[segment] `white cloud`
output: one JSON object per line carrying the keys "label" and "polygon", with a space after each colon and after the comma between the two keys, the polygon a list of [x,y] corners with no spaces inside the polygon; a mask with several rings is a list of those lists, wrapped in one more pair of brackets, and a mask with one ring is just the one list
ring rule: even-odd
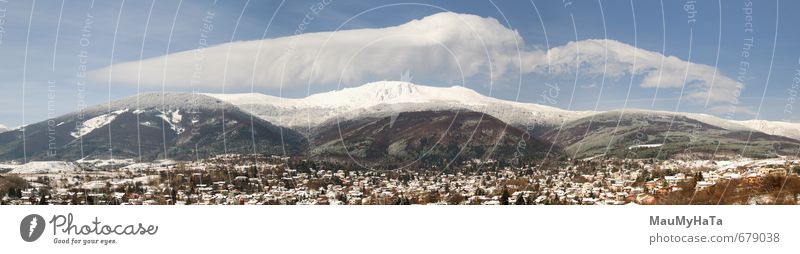
{"label": "white cloud", "polygon": [[[103,82],[110,80],[114,83],[150,86],[186,87],[190,85],[197,87],[218,88],[224,85],[230,87],[249,87],[253,79],[256,87],[296,86],[310,84],[333,84],[342,79],[345,84],[360,84],[371,80],[394,79],[409,68],[418,80],[432,79],[460,81],[462,76],[467,78],[479,76],[487,77],[491,66],[492,79],[518,74],[520,69],[524,72],[542,74],[549,73],[559,75],[574,71],[576,61],[580,61],[581,73],[591,75],[605,75],[616,78],[632,74],[642,78],[641,87],[680,88],[684,82],[684,74],[688,63],[687,96],[694,101],[705,101],[711,86],[715,68],[707,65],[690,63],[673,56],[666,57],[659,53],[637,48],[614,40],[587,40],[572,42],[548,50],[530,49],[517,31],[504,26],[495,19],[457,13],[440,13],[393,27],[313,33],[270,39],[227,43],[199,50],[186,51],[143,60],[118,64],[91,72],[92,79]],[[743,85],[718,72],[710,99],[713,103],[736,99]]]}
{"label": "white cloud", "polygon": [[[703,102],[708,98],[712,102],[733,102],[738,96],[744,85],[718,72],[714,78],[716,68],[707,65],[688,62],[673,56],[665,56],[657,52],[650,51],[612,40],[584,40],[571,43],[548,50],[546,57],[550,59],[550,70],[558,74],[573,72],[579,60],[582,74],[599,75],[604,74],[608,77],[617,78],[626,75],[634,75],[642,77],[640,87],[651,88],[681,88],[686,82],[687,100]],[[531,71],[546,73],[549,65],[532,65]]]}
{"label": "white cloud", "polygon": [[348,83],[358,84],[373,79],[395,79],[402,72],[410,69],[416,78],[447,76],[460,80],[462,70],[466,78],[485,73],[491,56],[496,75],[504,75],[517,57],[515,40],[523,42],[518,33],[503,26],[497,20],[452,13],[440,13],[418,20],[414,20],[398,26],[374,29],[343,30],[334,32],[311,33],[265,40],[233,42],[198,50],[186,51],[143,60],[140,67],[139,61],[122,63],[91,72],[92,79],[103,82],[108,81],[109,72],[114,83],[160,86],[162,82],[168,86],[187,86],[195,73],[200,72],[196,86],[218,88],[224,84],[231,87],[249,87],[255,72],[255,86],[272,87],[312,84],[330,84],[338,82],[341,76]]}

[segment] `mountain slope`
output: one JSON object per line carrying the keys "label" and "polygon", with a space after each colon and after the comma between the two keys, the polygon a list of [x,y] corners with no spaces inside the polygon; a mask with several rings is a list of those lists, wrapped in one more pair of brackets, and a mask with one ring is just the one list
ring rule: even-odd
{"label": "mountain slope", "polygon": [[643,111],[610,111],[570,122],[562,128],[549,131],[545,136],[550,141],[562,146],[570,156],[579,158],[602,154],[625,157],[651,158],[655,157],[666,158],[678,155],[694,156],[729,155],[741,154],[747,157],[767,157],[794,154],[800,146],[800,142],[790,138],[745,130],[730,130],[702,122],[681,114],[662,113]]}
{"label": "mountain slope", "polygon": [[[244,153],[263,152],[278,154],[295,154],[303,150],[306,143],[304,138],[296,132],[280,128],[240,110],[236,107],[207,96],[184,93],[167,93],[163,95],[154,93],[130,97],[53,119],[29,125],[22,129],[0,134],[0,159],[7,160],[77,160],[83,158],[139,158],[150,160],[167,158],[176,159],[190,159],[228,152]],[[223,127],[223,113],[225,118]]]}
{"label": "mountain slope", "polygon": [[[381,81],[341,90],[311,95],[300,99],[289,99],[254,93],[248,94],[206,94],[238,106],[242,109],[275,124],[312,134],[315,128],[334,122],[369,117],[393,116],[400,112],[448,110],[466,110],[486,113],[515,126],[528,128],[532,133],[539,134],[557,128],[566,123],[604,112],[580,111],[571,111],[542,105],[502,100],[483,95],[464,87],[435,87],[419,85],[398,81]],[[631,109],[625,109],[625,113],[646,113],[660,115],[677,115],[732,131],[756,131],[800,140],[800,124],[769,121],[734,121],[705,114]]]}
{"label": "mountain slope", "polygon": [[[345,121],[322,128],[312,141],[311,155],[316,157],[331,158],[342,160],[352,160],[369,165],[402,165],[409,162],[420,161],[444,166],[452,162],[473,159],[511,159],[518,155],[527,159],[542,158],[551,147],[547,142],[525,135],[524,131],[509,125],[496,118],[482,113],[469,111],[421,111],[400,113],[394,122],[388,117],[365,118]],[[560,155],[560,151],[554,148],[553,155]]]}
{"label": "mountain slope", "polygon": [[[540,158],[544,146],[556,145],[555,153],[560,154],[561,147],[568,156],[582,157],[602,154],[643,157],[654,156],[666,157],[685,154],[739,154],[757,157],[793,154],[800,145],[798,124],[766,121],[732,121],[704,114],[629,109],[605,112],[571,111],[541,105],[500,100],[483,95],[463,87],[432,87],[393,81],[382,81],[296,99],[289,99],[260,94],[194,94],[188,93],[144,94],[126,98],[6,132],[0,132],[0,160],[70,160],[99,158],[188,159],[224,153],[262,153],[310,156],[323,159],[342,159],[353,154],[360,160],[372,163],[395,163],[423,158],[438,162],[457,157],[462,159],[485,158],[508,158],[518,153],[509,140],[527,139],[522,156]],[[444,148],[431,145],[430,140],[445,133]],[[476,129],[481,131],[475,140],[468,139]],[[463,147],[461,154],[453,147]],[[432,149],[430,155],[424,149]]]}
{"label": "mountain slope", "polygon": [[465,87],[435,87],[418,85],[399,81],[383,81],[370,83],[357,87],[316,94],[300,99],[289,99],[259,94],[234,94],[230,95],[212,94],[208,95],[238,106],[242,109],[273,123],[295,129],[312,129],[333,121],[342,121],[361,118],[365,116],[375,117],[395,115],[401,112],[449,110],[466,110],[486,113],[512,125],[552,127],[567,121],[591,114],[591,112],[569,111],[542,105],[501,100],[485,96]]}

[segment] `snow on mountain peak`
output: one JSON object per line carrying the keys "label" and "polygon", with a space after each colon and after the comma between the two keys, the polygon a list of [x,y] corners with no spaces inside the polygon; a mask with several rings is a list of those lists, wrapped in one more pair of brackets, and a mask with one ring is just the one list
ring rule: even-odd
{"label": "snow on mountain peak", "polygon": [[260,94],[204,94],[235,105],[267,121],[286,127],[312,127],[334,120],[344,120],[372,116],[391,116],[401,112],[407,112],[433,110],[468,110],[486,113],[511,124],[532,125],[539,124],[552,125],[587,115],[592,112],[569,111],[543,105],[502,100],[483,95],[471,89],[461,86],[439,87],[420,85],[404,81],[378,81],[355,87],[350,87],[333,91],[315,94],[299,99],[289,99]]}
{"label": "snow on mountain peak", "polygon": [[180,109],[178,109],[174,111],[170,110],[165,112],[161,111],[158,112],[161,113],[156,116],[162,119],[163,119],[165,123],[169,124],[170,128],[176,132],[179,136],[186,129],[180,126],[181,122],[183,118],[183,116],[180,111]]}
{"label": "snow on mountain peak", "polygon": [[122,109],[129,109],[138,114],[142,113],[148,109],[192,109],[219,108],[221,104],[220,100],[224,101],[223,99],[210,97],[197,93],[167,92],[163,93],[157,92],[151,92],[149,93],[142,93],[106,103],[87,108],[79,112],[73,112],[73,114],[81,113],[85,115],[98,114],[103,114],[107,113],[109,109],[115,110]]}
{"label": "snow on mountain peak", "polygon": [[[407,112],[431,110],[468,110],[486,113],[510,124],[528,126],[537,126],[541,125],[556,126],[568,121],[590,116],[599,112],[587,111],[573,111],[537,104],[503,100],[483,95],[471,89],[462,86],[442,87],[419,85],[404,81],[378,81],[355,87],[350,87],[328,92],[314,94],[304,98],[296,99],[281,98],[257,93],[243,94],[204,94],[237,106],[244,110],[272,123],[289,128],[318,126],[329,121],[353,119],[361,117],[384,116],[393,116],[400,112]],[[800,140],[800,124],[769,121],[732,121],[705,114],[631,109],[618,110],[625,114],[679,114],[712,125],[731,130],[753,130]]]}
{"label": "snow on mountain peak", "polygon": [[94,130],[100,128],[109,124],[119,115],[128,111],[128,109],[121,109],[123,110],[118,110],[110,113],[101,115],[90,119],[82,123],[82,125],[76,130],[70,133],[71,136],[75,138],[79,138],[84,136],[90,133]]}

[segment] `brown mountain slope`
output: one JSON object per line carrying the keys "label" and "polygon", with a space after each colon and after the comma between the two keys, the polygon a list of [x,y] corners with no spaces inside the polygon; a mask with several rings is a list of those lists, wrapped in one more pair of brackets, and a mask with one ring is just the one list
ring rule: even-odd
{"label": "brown mountain slope", "polygon": [[[542,158],[552,146],[548,142],[533,138],[522,130],[507,124],[490,115],[469,111],[423,111],[401,113],[392,124],[391,117],[367,118],[330,124],[320,129],[314,137],[310,147],[312,156],[340,160],[350,160],[365,165],[375,165],[400,164],[418,161],[444,165],[468,159],[512,159],[516,156],[528,159]],[[559,154],[559,149],[552,149],[552,153]]]}

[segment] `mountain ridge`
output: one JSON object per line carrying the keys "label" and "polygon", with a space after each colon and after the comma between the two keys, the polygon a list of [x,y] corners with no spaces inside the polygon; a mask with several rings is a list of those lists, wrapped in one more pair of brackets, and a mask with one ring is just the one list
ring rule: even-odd
{"label": "mountain ridge", "polygon": [[[343,156],[333,134],[340,134],[342,124],[348,127],[348,143],[361,144],[367,160],[396,162],[413,157],[435,133],[451,131],[440,128],[443,112],[463,112],[470,117],[458,120],[462,127],[472,125],[473,129],[461,127],[451,134],[460,136],[485,124],[492,127],[480,131],[491,134],[494,140],[504,139],[496,133],[511,133],[512,139],[531,138],[530,142],[539,144],[528,152],[535,155],[544,146],[577,157],[606,154],[609,148],[626,156],[623,152],[646,150],[638,148],[658,147],[657,154],[647,150],[636,156],[684,153],[681,149],[694,146],[706,154],[715,145],[724,152],[733,153],[754,146],[749,152],[757,156],[784,155],[800,146],[800,132],[797,124],[762,120],[732,121],[706,114],[634,109],[624,109],[605,111],[571,111],[543,105],[503,100],[483,95],[471,89],[459,86],[443,87],[424,86],[400,81],[379,81],[356,87],[316,94],[298,99],[282,98],[258,93],[236,94],[145,93],[94,106],[39,123],[0,133],[0,159],[78,159],[137,155],[135,144],[139,143],[139,157],[149,159],[167,158],[171,154],[188,158],[199,153],[205,155],[233,152],[262,152],[302,156]],[[399,132],[410,135],[404,139],[386,130],[393,128],[395,123],[410,129]],[[60,157],[52,158],[44,155],[52,142],[57,143]],[[471,155],[484,157],[484,148],[472,147]],[[501,150],[513,152],[512,142],[508,141]],[[440,153],[442,158],[452,155],[453,148]],[[396,150],[400,146],[414,148],[403,153]],[[450,142],[451,146],[460,142],[470,142],[463,138]],[[48,122],[59,123],[50,132]],[[371,155],[390,156],[382,159]],[[408,119],[411,115],[423,119]],[[485,139],[482,145],[490,145]]]}
{"label": "mountain ridge", "polygon": [[326,127],[319,131],[313,140],[310,153],[327,158],[351,159],[363,164],[376,164],[380,166],[418,162],[429,165],[447,166],[460,160],[481,159],[511,160],[516,158],[523,159],[542,159],[550,152],[553,157],[562,155],[559,149],[550,149],[552,144],[526,134],[524,130],[511,126],[489,115],[472,111],[419,111],[400,113],[393,123],[389,117],[367,117],[355,120],[350,120]]}
{"label": "mountain ridge", "polygon": [[295,154],[304,148],[306,142],[300,134],[274,125],[243,111],[238,107],[208,96],[186,93],[149,93],[128,97],[105,104],[89,107],[81,111],[69,113],[53,119],[28,125],[23,129],[0,133],[0,160],[63,160],[137,158],[144,160],[154,160],[162,158],[191,159],[198,157],[231,152],[240,153],[266,152],[276,154]]}

